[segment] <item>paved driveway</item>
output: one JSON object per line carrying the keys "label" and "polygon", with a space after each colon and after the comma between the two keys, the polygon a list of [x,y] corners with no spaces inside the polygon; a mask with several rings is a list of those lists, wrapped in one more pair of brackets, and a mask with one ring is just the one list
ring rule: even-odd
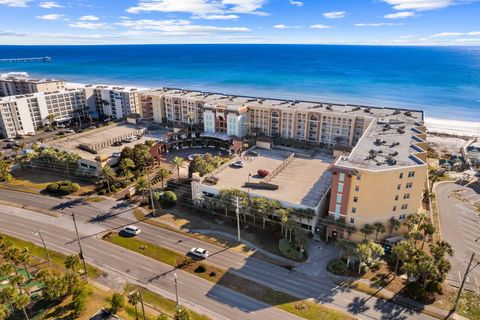
{"label": "paved driveway", "polygon": [[[447,280],[453,286],[460,286],[461,280],[466,268],[472,253],[475,252],[477,261],[480,261],[480,239],[479,242],[474,241],[480,237],[480,227],[478,213],[475,207],[474,203],[480,203],[480,189],[478,184],[466,186],[461,186],[454,183],[445,183],[435,186],[435,192],[440,218],[441,230],[443,239],[451,244],[455,252],[454,257],[450,260],[452,264],[452,269],[449,274]],[[471,290],[480,291],[480,266],[477,266],[469,275],[466,282],[466,288]]]}

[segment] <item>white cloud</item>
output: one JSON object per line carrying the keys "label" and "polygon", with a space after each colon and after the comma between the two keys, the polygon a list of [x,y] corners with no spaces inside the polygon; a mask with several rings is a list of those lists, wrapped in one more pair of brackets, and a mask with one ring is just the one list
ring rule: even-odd
{"label": "white cloud", "polygon": [[47,9],[58,8],[62,8],[64,7],[56,2],[49,1],[47,2],[41,2],[39,5],[39,7]]}
{"label": "white cloud", "polygon": [[127,20],[116,23],[116,25],[126,27],[132,30],[150,30],[161,31],[165,35],[196,35],[203,34],[201,35],[216,33],[243,32],[247,32],[251,29],[244,27],[223,27],[203,25],[198,25],[192,24],[192,22],[188,20],[148,20]]}
{"label": "white cloud", "polygon": [[480,38],[461,38],[454,40],[459,43],[469,43],[467,44],[475,43],[479,43],[480,45]]}
{"label": "white cloud", "polygon": [[395,26],[404,25],[401,23],[358,23],[354,25],[358,27],[374,27],[391,26]]}
{"label": "white cloud", "polygon": [[11,7],[27,7],[28,2],[34,1],[32,0],[0,0],[0,5],[5,5]]}
{"label": "white cloud", "polygon": [[210,15],[221,15],[231,13],[243,13],[265,15],[265,13],[258,11],[264,4],[267,0],[180,0],[141,0],[137,5],[129,8],[126,11],[130,13],[153,12],[181,12],[190,13],[197,16]]}
{"label": "white cloud", "polygon": [[299,1],[290,0],[290,2],[289,0],[290,4],[296,6],[301,7],[305,4],[303,2]]}
{"label": "white cloud", "polygon": [[345,11],[333,11],[331,12],[327,12],[323,14],[324,17],[330,19],[337,19],[345,17],[346,13]]}
{"label": "white cloud", "polygon": [[311,25],[310,28],[313,29],[327,29],[331,28],[330,26],[321,24],[314,24],[316,25]]}
{"label": "white cloud", "polygon": [[232,14],[229,14],[225,15],[211,15],[195,16],[191,17],[195,19],[216,20],[228,20],[237,19],[240,17],[237,15]]}
{"label": "white cloud", "polygon": [[435,34],[430,36],[430,37],[434,38],[443,37],[450,37],[469,36],[480,36],[480,31],[472,31],[470,32],[444,32]]}
{"label": "white cloud", "polygon": [[123,20],[127,20],[131,18],[127,16],[119,16],[118,18]]}
{"label": "white cloud", "polygon": [[63,18],[65,16],[62,14],[45,14],[47,15],[36,16],[37,19],[46,20],[59,20]]}
{"label": "white cloud", "polygon": [[394,9],[399,10],[406,10],[425,11],[444,8],[448,7],[452,5],[457,4],[474,2],[478,0],[382,0],[385,2],[393,6]]}
{"label": "white cloud", "polygon": [[109,29],[110,27],[108,24],[104,23],[83,22],[82,22],[75,22],[68,25],[73,28],[88,29],[92,30],[103,29]]}
{"label": "white cloud", "polygon": [[100,18],[96,16],[92,15],[86,15],[79,18],[80,21],[96,21],[100,20]]}
{"label": "white cloud", "polygon": [[400,19],[404,18],[411,17],[415,16],[415,13],[410,11],[402,11],[400,12],[394,13],[385,15],[384,18],[389,19]]}
{"label": "white cloud", "polygon": [[300,26],[290,26],[283,24],[280,24],[272,26],[277,29],[298,29],[302,27]]}

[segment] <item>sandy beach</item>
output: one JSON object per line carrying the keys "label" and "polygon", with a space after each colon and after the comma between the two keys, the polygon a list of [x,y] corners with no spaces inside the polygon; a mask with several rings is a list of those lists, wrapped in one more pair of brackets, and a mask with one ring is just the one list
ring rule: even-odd
{"label": "sandy beach", "polygon": [[432,118],[428,117],[425,119],[425,123],[429,132],[436,133],[440,133],[454,135],[459,136],[480,137],[480,122],[472,122],[452,119],[448,119]]}

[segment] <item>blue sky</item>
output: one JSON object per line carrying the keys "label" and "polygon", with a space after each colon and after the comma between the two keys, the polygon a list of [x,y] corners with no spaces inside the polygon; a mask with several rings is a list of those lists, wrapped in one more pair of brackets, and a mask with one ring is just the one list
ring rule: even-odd
{"label": "blue sky", "polygon": [[22,0],[0,0],[0,44],[111,44],[134,43],[264,43],[353,44],[417,45],[480,45],[480,0],[78,0],[56,1]]}

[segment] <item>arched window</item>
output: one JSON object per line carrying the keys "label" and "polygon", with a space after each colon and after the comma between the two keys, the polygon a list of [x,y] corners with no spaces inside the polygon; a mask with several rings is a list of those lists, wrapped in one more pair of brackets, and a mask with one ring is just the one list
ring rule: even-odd
{"label": "arched window", "polygon": [[318,121],[318,116],[316,115],[311,115],[310,118],[311,121]]}

